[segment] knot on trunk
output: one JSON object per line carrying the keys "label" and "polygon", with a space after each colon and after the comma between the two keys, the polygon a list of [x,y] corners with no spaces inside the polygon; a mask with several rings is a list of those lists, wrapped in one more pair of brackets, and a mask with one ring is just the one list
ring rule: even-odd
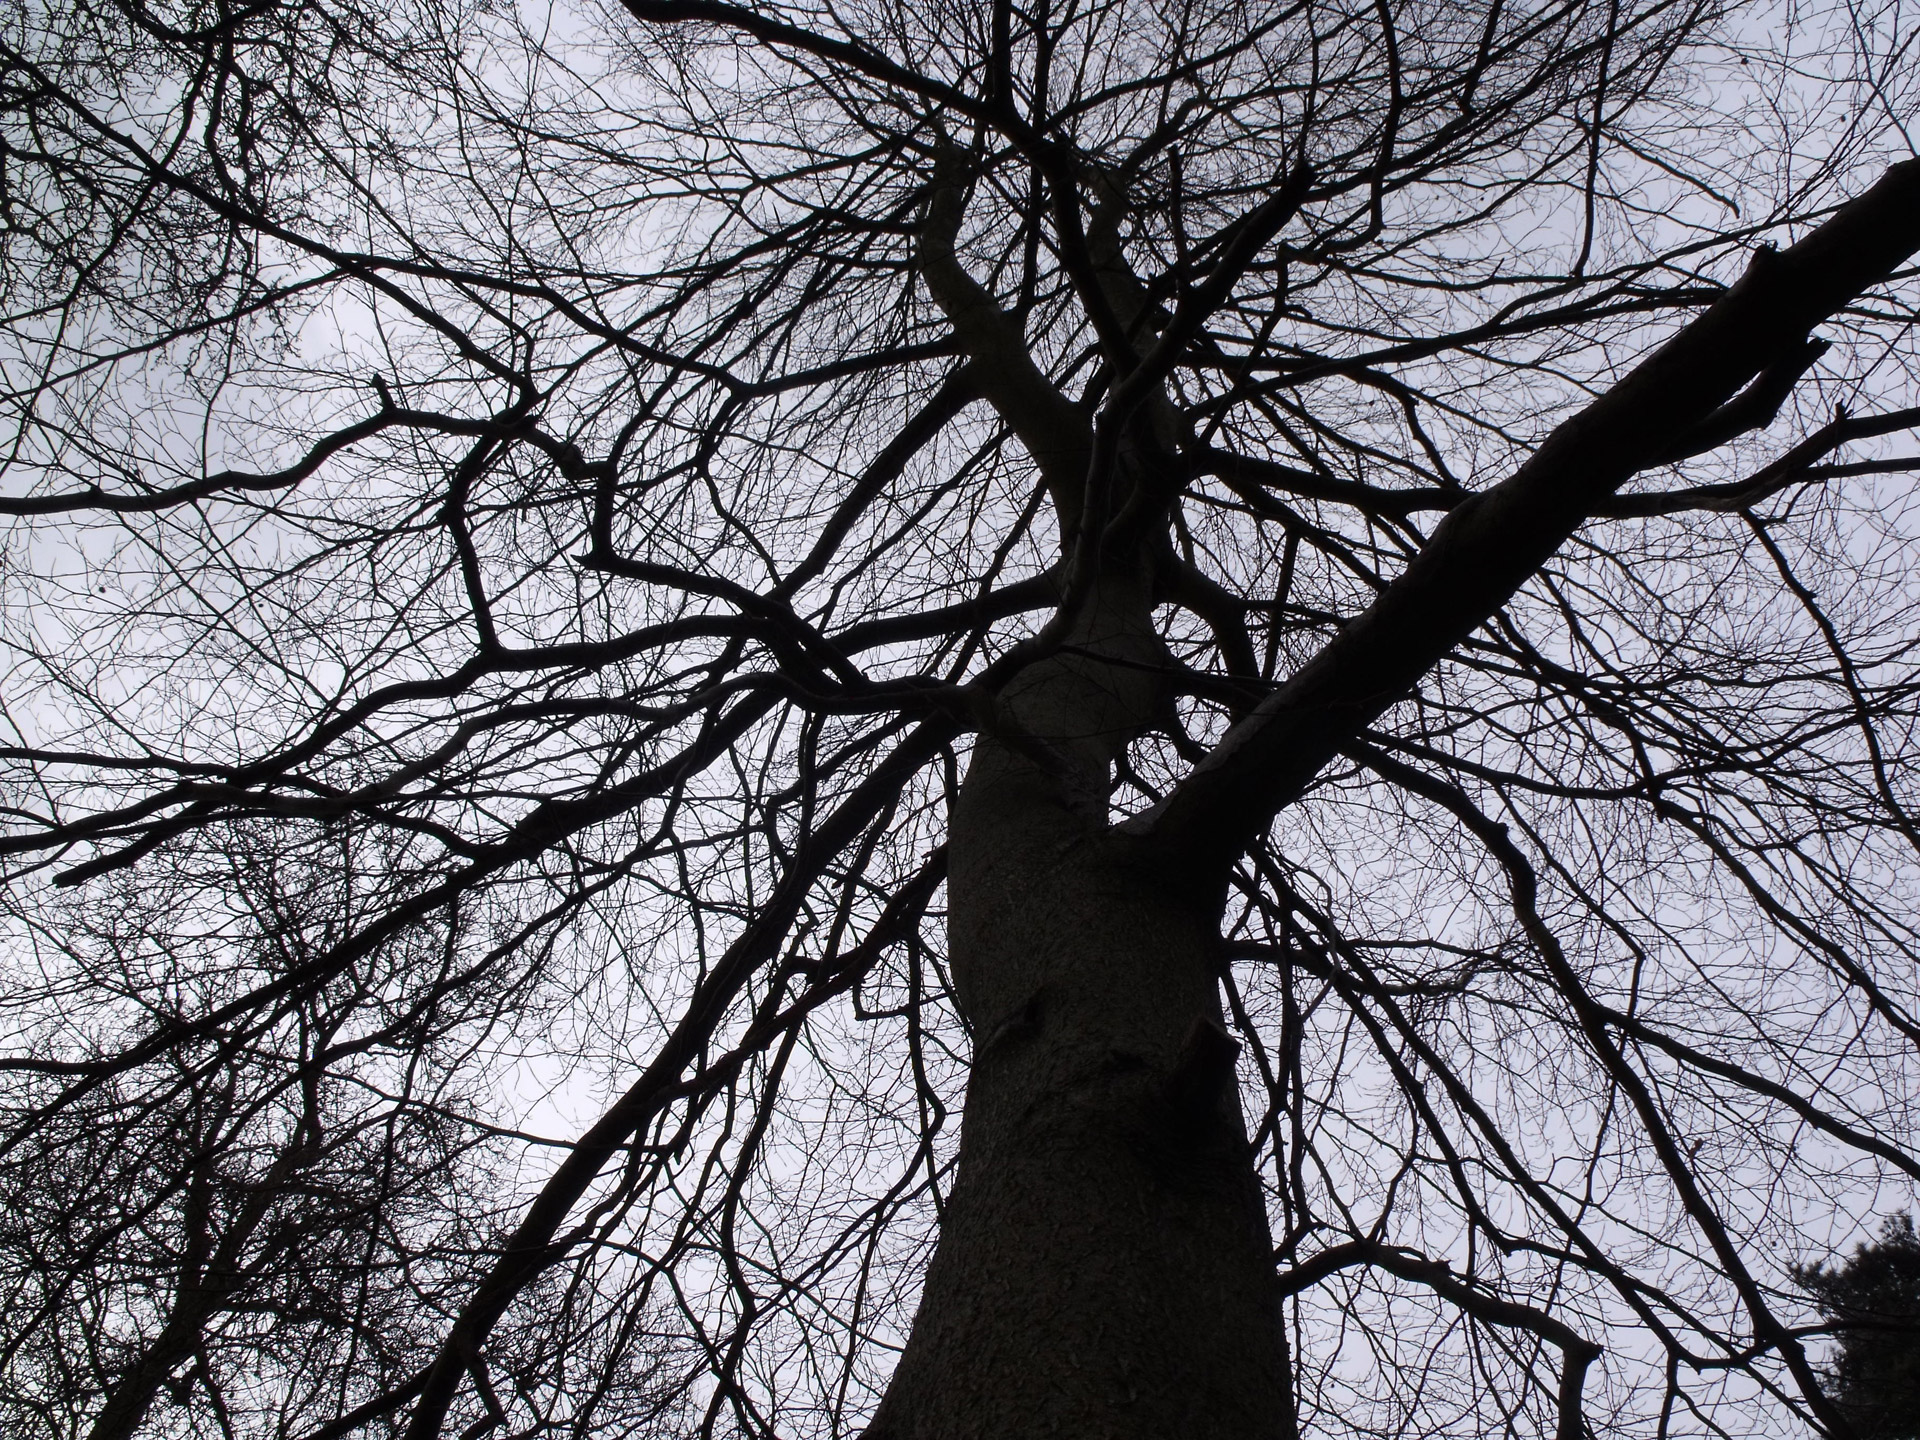
{"label": "knot on trunk", "polygon": [[1240,1045],[1217,1021],[1204,1017],[1195,1021],[1184,1040],[1165,1085],[1166,1097],[1177,1113],[1197,1119],[1215,1113],[1235,1082],[1235,1068]]}

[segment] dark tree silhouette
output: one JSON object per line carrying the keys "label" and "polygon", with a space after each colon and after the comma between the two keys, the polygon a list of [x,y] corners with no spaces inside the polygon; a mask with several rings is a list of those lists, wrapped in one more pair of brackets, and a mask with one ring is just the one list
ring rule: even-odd
{"label": "dark tree silhouette", "polygon": [[1825,1371],[1830,1395],[1863,1440],[1909,1440],[1920,1435],[1920,1242],[1909,1214],[1887,1219],[1876,1241],[1860,1243],[1844,1261],[1796,1269],[1795,1276],[1839,1334],[1837,1350]]}
{"label": "dark tree silhouette", "polygon": [[1912,501],[1920,44],[1897,0],[1768,7],[1710,0],[864,1],[26,0],[0,14],[5,943],[0,981],[0,1431],[11,1437],[247,1436],[1266,1437],[1848,1434],[1808,1346],[1826,1331],[1781,1258],[1920,1181],[1919,515]]}

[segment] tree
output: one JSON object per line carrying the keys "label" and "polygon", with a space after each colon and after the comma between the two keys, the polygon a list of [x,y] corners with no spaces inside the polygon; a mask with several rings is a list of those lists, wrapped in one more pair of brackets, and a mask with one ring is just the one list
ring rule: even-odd
{"label": "tree", "polygon": [[741,5],[695,0],[516,9],[443,0],[85,0],[4,20],[5,149],[9,899],[4,1426],[20,1435],[689,1434],[1244,1436],[1849,1431],[1819,1380],[1785,1242],[1916,1179],[1915,528],[1907,498],[1920,162],[1904,159],[1917,53],[1905,11],[1628,0],[1498,3]]}
{"label": "tree", "polygon": [[1794,1274],[1838,1332],[1839,1346],[1828,1368],[1828,1388],[1835,1402],[1861,1435],[1889,1440],[1920,1434],[1920,1244],[1910,1216],[1902,1214],[1883,1223],[1878,1241],[1859,1244],[1843,1263],[1798,1268]]}

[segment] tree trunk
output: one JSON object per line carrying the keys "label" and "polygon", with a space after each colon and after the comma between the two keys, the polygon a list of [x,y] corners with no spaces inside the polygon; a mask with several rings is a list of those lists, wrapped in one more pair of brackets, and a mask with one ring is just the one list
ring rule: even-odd
{"label": "tree trunk", "polygon": [[1254,1437],[1286,1435],[1287,1380],[1266,1217],[1235,1086],[1234,1046],[1220,1022],[1217,917],[1107,835],[1105,778],[1112,755],[1145,721],[1155,701],[1150,671],[1164,659],[1138,596],[1084,623],[1073,655],[1035,665],[1009,707],[1020,727],[1066,765],[1042,763],[1015,742],[980,741],[950,828],[950,947],[956,998],[975,1035],[958,1172],[911,1337],[866,1440],[959,1440],[959,1436]]}

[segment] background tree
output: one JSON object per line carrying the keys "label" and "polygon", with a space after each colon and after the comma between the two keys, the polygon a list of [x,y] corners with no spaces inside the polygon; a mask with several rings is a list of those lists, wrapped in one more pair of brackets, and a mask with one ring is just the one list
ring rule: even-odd
{"label": "background tree", "polygon": [[1848,1433],[1803,1343],[1818,1331],[1786,1257],[1885,1208],[1916,1180],[1915,625],[1913,254],[1920,246],[1912,17],[1897,3],[1785,9],[1658,0],[826,6],[630,0],[623,7],[91,0],[0,17],[5,316],[8,916],[0,1426],[19,1435],[1128,1435]]}
{"label": "background tree", "polygon": [[1889,1440],[1920,1434],[1920,1244],[1910,1216],[1902,1214],[1886,1220],[1876,1241],[1860,1243],[1843,1262],[1799,1268],[1796,1277],[1838,1332],[1838,1347],[1827,1368],[1828,1391],[1860,1435]]}

